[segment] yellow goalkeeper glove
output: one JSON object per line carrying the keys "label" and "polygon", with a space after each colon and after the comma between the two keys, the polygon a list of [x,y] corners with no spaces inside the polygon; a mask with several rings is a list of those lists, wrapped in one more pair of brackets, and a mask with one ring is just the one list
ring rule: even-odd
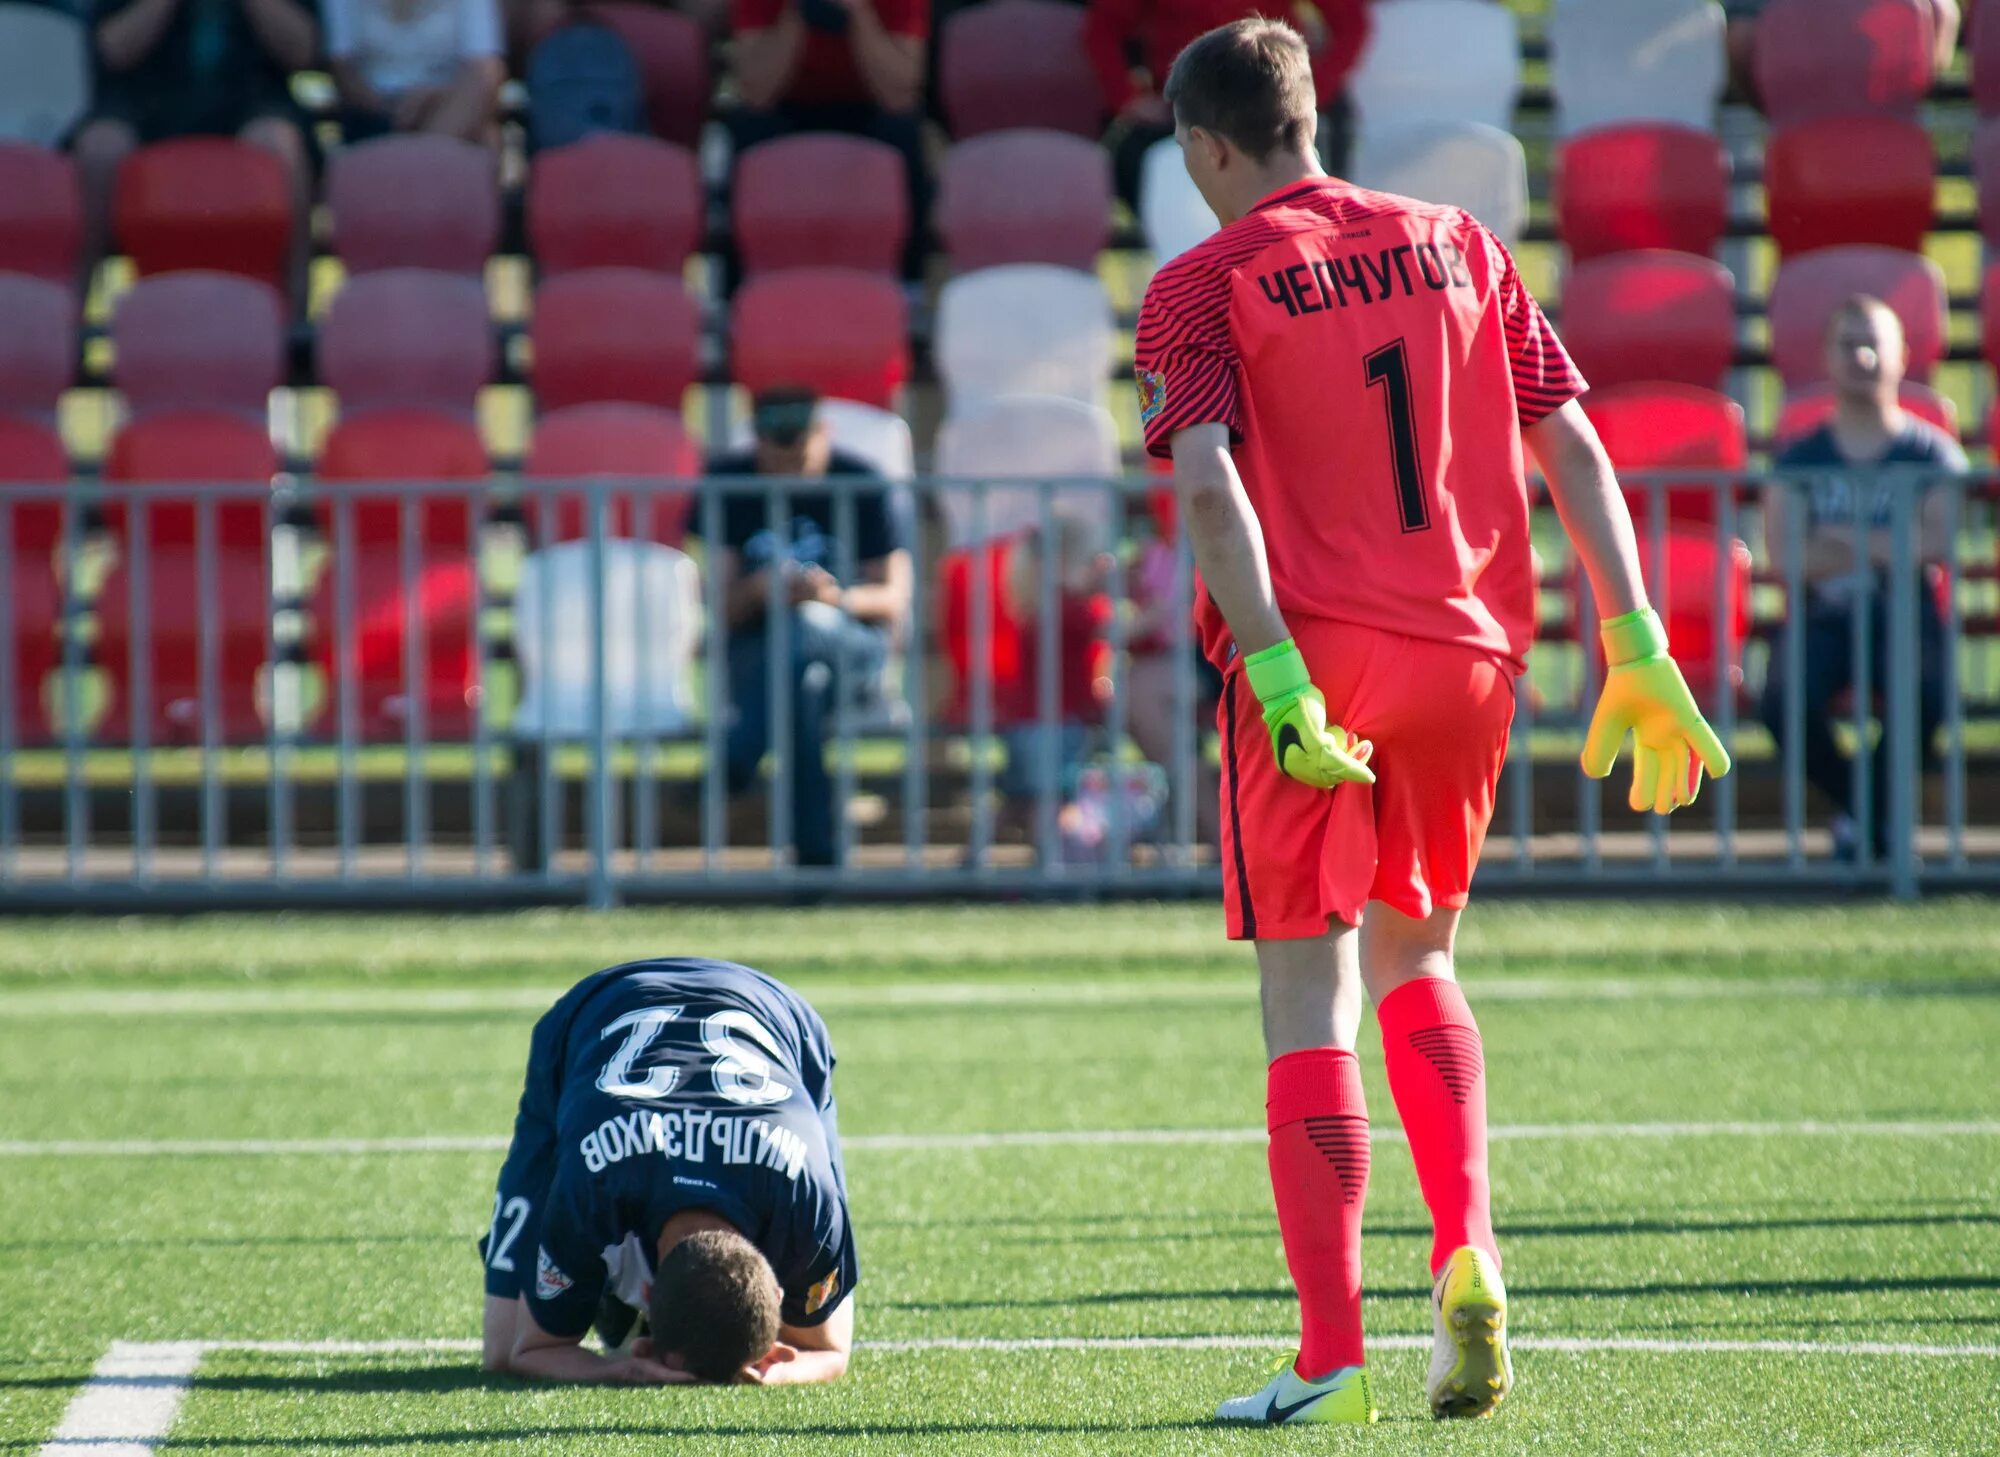
{"label": "yellow goalkeeper glove", "polygon": [[1718,778],[1730,771],[1730,757],[1716,734],[1700,713],[1678,667],[1668,653],[1666,635],[1658,616],[1650,607],[1602,623],[1601,634],[1609,666],[1603,690],[1589,728],[1582,756],[1583,771],[1595,779],[1609,776],[1628,731],[1634,739],[1634,774],[1628,803],[1634,811],[1665,814],[1696,801],[1704,768]]}
{"label": "yellow goalkeeper glove", "polygon": [[1286,775],[1315,788],[1330,789],[1343,782],[1373,783],[1375,778],[1368,765],[1373,745],[1327,723],[1323,695],[1311,684],[1307,667],[1292,638],[1243,659],[1250,685],[1260,702],[1278,765]]}

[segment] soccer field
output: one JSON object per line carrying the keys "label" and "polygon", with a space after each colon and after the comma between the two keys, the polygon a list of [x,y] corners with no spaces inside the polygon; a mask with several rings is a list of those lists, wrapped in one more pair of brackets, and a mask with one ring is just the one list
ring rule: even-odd
{"label": "soccer field", "polygon": [[[1254,973],[1208,906],[1030,907],[9,923],[0,949],[0,1449],[12,1452],[977,1452],[1152,1453],[1328,1450],[1577,1453],[1980,1453],[2000,1449],[2000,906],[1969,901],[1921,906],[1489,905],[1470,913],[1460,968],[1486,1032],[1497,1218],[1514,1304],[1518,1391],[1491,1423],[1438,1427],[1424,1403],[1428,1228],[1368,1023],[1361,1039],[1377,1142],[1365,1251],[1380,1426],[1245,1433],[1208,1424],[1216,1399],[1256,1389],[1295,1327],[1263,1163]],[[862,1267],[854,1370],[826,1389],[536,1389],[477,1370],[478,1257],[533,1019],[571,979],[619,959],[692,951],[749,961],[799,986],[831,1025]]]}

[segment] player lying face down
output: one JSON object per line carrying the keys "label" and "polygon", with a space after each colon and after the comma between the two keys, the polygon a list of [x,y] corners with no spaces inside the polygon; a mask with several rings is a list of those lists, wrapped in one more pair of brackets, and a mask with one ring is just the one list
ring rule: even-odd
{"label": "player lying face down", "polygon": [[[831,1084],[834,1057],[824,1024],[796,992],[749,968],[697,958],[634,962],[587,977],[555,1004],[534,1028],[514,1138],[499,1178],[490,1228],[479,1244],[486,1272],[483,1362],[487,1370],[546,1380],[644,1384],[821,1382],[843,1375],[853,1339],[853,1287],[858,1277]],[[582,1344],[594,1325],[602,1352]]]}

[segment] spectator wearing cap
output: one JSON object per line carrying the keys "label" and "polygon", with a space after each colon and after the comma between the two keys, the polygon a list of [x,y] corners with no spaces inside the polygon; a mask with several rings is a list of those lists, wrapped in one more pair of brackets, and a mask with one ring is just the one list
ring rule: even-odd
{"label": "spectator wearing cap", "polygon": [[832,866],[839,856],[838,807],[825,763],[825,744],[835,724],[838,692],[846,692],[849,707],[875,699],[892,641],[908,617],[912,588],[908,517],[891,488],[862,460],[835,449],[815,394],[797,389],[767,391],[754,402],[755,444],[709,462],[711,477],[758,475],[797,482],[835,478],[865,482],[843,492],[850,505],[841,507],[832,489],[792,489],[779,495],[774,530],[769,498],[763,493],[732,493],[723,498],[720,541],[711,542],[723,580],[732,718],[726,742],[727,774],[733,794],[750,788],[776,731],[769,691],[771,658],[778,645],[768,613],[773,583],[788,609],[789,750],[793,843],[799,865]]}
{"label": "spectator wearing cap", "polygon": [[428,132],[491,146],[499,142],[498,103],[505,72],[498,0],[323,0],[327,53],[341,106],[343,135],[351,142],[395,132]]}

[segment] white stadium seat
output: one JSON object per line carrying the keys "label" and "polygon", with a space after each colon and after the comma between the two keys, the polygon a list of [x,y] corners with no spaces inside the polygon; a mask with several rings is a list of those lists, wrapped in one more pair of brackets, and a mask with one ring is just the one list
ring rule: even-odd
{"label": "white stadium seat", "polygon": [[1151,145],[1144,156],[1139,187],[1139,214],[1146,240],[1158,263],[1163,263],[1184,252],[1216,231],[1217,221],[1187,173],[1178,142],[1169,136]]}
{"label": "white stadium seat", "polygon": [[1051,265],[1027,264],[977,270],[953,279],[941,290],[933,351],[953,411],[1009,393],[1055,395],[1098,406],[1105,398],[1114,342],[1114,314],[1102,284],[1093,275]]}
{"label": "white stadium seat", "polygon": [[[1020,395],[993,399],[967,409],[954,408],[938,431],[936,473],[944,479],[987,479],[1119,476],[1122,472],[1116,424],[1105,409],[1058,396]],[[1085,525],[1094,547],[1109,548],[1118,497],[1108,490],[1056,489],[1051,505],[1057,516]],[[1002,487],[986,492],[982,540],[1037,526],[1040,519],[1039,492],[1031,487]],[[979,523],[971,492],[947,489],[941,496],[950,549],[973,544]]]}
{"label": "white stadium seat", "polygon": [[0,3],[0,140],[22,141],[45,147],[60,147],[90,107],[92,91],[92,58],[89,38],[83,22],[48,6]]}
{"label": "white stadium seat", "polygon": [[1591,128],[1634,122],[1664,122],[1712,132],[1726,79],[1725,15],[1716,0],[1561,0],[1549,21],[1552,85],[1558,113],[1558,134],[1566,137]]}
{"label": "white stadium seat", "polygon": [[1464,208],[1511,246],[1517,240],[1527,220],[1528,190],[1524,149],[1511,133],[1477,123],[1430,123],[1370,132],[1356,147],[1351,180],[1372,189]]}
{"label": "white stadium seat", "polygon": [[1371,6],[1371,37],[1348,85],[1358,116],[1358,134],[1364,138],[1372,131],[1424,121],[1475,122],[1506,130],[1511,124],[1520,82],[1520,54],[1516,23],[1510,9],[1491,0],[1398,0]]}

